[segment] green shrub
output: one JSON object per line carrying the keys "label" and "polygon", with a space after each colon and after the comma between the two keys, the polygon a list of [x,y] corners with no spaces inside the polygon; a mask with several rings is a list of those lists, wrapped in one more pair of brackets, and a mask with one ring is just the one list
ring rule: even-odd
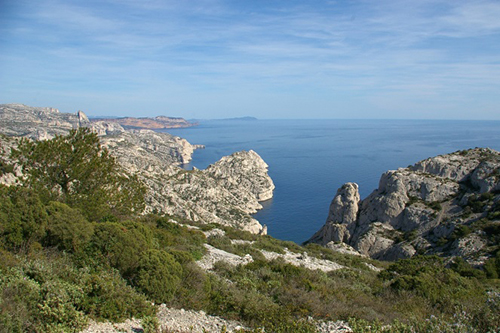
{"label": "green shrub", "polygon": [[40,241],[45,234],[45,230],[47,222],[47,215],[41,202],[37,194],[33,191],[26,188],[13,186],[9,187],[0,184],[0,236],[1,244],[7,249],[11,250],[24,248],[28,248],[32,243]]}
{"label": "green shrub", "polygon": [[459,274],[464,277],[468,277],[483,278],[485,277],[485,273],[482,271],[478,269],[473,268],[473,267],[460,257],[455,257],[450,265],[451,269]]}
{"label": "green shrub", "polygon": [[180,264],[175,261],[174,257],[164,251],[152,249],[144,252],[141,257],[136,278],[135,279],[135,285],[152,300],[158,303],[164,303],[170,301],[173,297],[180,285],[182,274],[182,268]]}
{"label": "green shrub", "polygon": [[9,164],[2,160],[0,160],[0,176],[2,176],[5,174],[9,173],[13,173],[14,171],[14,166],[11,164]]}
{"label": "green shrub", "polygon": [[405,290],[413,292],[417,295],[421,296],[428,300],[435,305],[439,305],[443,311],[451,312],[454,306],[465,301],[470,302],[481,302],[485,296],[483,291],[475,279],[468,279],[461,276],[452,270],[444,267],[442,259],[436,256],[422,256],[418,255],[409,259],[404,259],[390,265],[388,269],[378,275],[383,279],[391,281],[390,285],[394,290],[399,291]]}
{"label": "green shrub", "polygon": [[181,308],[186,308],[199,310],[208,308],[211,288],[211,280],[207,274],[197,265],[193,261],[182,265],[182,275],[181,282],[173,299],[168,303],[173,306]]}
{"label": "green shrub", "polygon": [[22,265],[2,272],[0,280],[1,297],[0,302],[0,326],[5,327],[9,330],[21,332],[78,332],[86,326],[87,318],[81,309],[82,301],[85,295],[83,289],[76,283],[70,279],[64,279],[63,275],[69,272],[67,268],[61,267],[64,263],[60,260],[51,261],[41,259],[31,260],[23,260]]}
{"label": "green shrub", "polygon": [[189,252],[194,260],[199,260],[206,251],[205,247],[202,245],[206,242],[206,238],[204,234],[198,230],[194,230],[170,221],[168,217],[148,217],[154,221],[152,228],[158,241],[160,248],[169,248],[175,250]]}
{"label": "green shrub", "polygon": [[470,227],[466,225],[459,225],[455,226],[452,236],[453,239],[456,239],[465,237],[469,235],[472,231]]}
{"label": "green shrub", "polygon": [[488,259],[485,263],[483,268],[484,268],[487,277],[491,279],[498,279],[500,276],[500,250],[498,250],[495,256]]}
{"label": "green shrub", "polygon": [[142,319],[141,323],[143,328],[143,332],[146,333],[155,333],[159,332],[159,327],[160,327],[158,319],[156,316],[146,316]]}
{"label": "green shrub", "polygon": [[76,252],[82,249],[85,244],[89,241],[93,234],[93,225],[81,214],[79,210],[73,209],[63,203],[57,202],[50,202],[46,209],[48,214],[48,218],[47,233],[45,237],[44,243],[49,246],[54,246],[61,250]]}
{"label": "green shrub", "polygon": [[435,201],[427,203],[428,207],[437,211],[441,211],[442,209],[441,203],[437,201]]}
{"label": "green shrub", "polygon": [[135,222],[129,221],[122,223],[107,222],[95,224],[95,229],[94,234],[91,240],[91,245],[96,255],[101,255],[102,259],[111,266],[119,270],[122,275],[127,279],[132,279],[137,272],[141,256],[143,252],[154,247],[154,239],[151,230],[142,224]]}
{"label": "green shrub", "polygon": [[82,303],[82,307],[83,311],[92,317],[101,320],[122,321],[128,318],[136,317],[137,318],[154,314],[154,309],[144,295],[140,294],[126,283],[116,270],[103,269],[93,272],[84,274],[81,278],[81,282],[86,295]]}

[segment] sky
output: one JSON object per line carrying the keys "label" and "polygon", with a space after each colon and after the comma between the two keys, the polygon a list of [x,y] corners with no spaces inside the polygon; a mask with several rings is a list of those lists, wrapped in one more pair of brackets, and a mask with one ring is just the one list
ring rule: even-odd
{"label": "sky", "polygon": [[91,116],[151,116],[162,115],[204,119],[249,116],[263,118],[404,119],[459,119],[500,120],[500,0],[445,0],[355,0],[349,1],[295,0],[84,0],[0,0],[0,103],[21,103],[33,106],[55,107],[64,112],[82,111]]}

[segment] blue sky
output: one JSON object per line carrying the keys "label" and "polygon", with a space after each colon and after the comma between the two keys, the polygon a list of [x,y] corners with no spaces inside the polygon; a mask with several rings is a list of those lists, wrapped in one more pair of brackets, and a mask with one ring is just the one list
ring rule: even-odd
{"label": "blue sky", "polygon": [[220,118],[250,115],[262,118],[366,118],[425,119],[500,119],[500,1],[378,0],[354,1],[204,0],[183,1],[137,0],[0,0],[0,103],[22,103],[34,106],[51,106],[66,112],[84,111],[90,115],[143,116],[168,115],[189,118]]}

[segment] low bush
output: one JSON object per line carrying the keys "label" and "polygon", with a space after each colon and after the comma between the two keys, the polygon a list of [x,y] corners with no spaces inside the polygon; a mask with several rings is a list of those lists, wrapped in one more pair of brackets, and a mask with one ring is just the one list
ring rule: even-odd
{"label": "low bush", "polygon": [[9,187],[0,184],[0,242],[5,249],[12,250],[28,249],[32,243],[39,242],[45,236],[47,221],[47,214],[39,198],[37,193],[29,189],[15,186]]}
{"label": "low bush", "polygon": [[144,252],[141,257],[137,271],[137,274],[134,280],[134,284],[152,300],[158,303],[164,303],[169,301],[172,299],[180,284],[182,275],[182,268],[180,264],[176,262],[173,256],[164,251],[151,249]]}

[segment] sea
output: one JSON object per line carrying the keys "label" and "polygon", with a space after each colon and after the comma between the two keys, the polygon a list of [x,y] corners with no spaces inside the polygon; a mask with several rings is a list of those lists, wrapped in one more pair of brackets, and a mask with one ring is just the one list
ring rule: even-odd
{"label": "sea", "polygon": [[168,133],[187,139],[191,144],[203,144],[207,148],[194,151],[192,162],[184,167],[189,170],[193,167],[203,169],[225,156],[241,150],[255,150],[269,166],[269,173],[276,186],[273,198],[262,203],[263,209],[253,216],[268,227],[268,234],[279,239],[293,241],[300,244],[308,239],[324,224],[327,217],[330,203],[340,186],[348,181],[359,184],[361,198],[364,198],[377,188],[381,174],[386,171],[408,166],[429,157],[475,147],[487,147],[500,150],[500,121],[393,120],[326,120],[219,120],[201,121],[199,126],[180,129],[167,129]]}

